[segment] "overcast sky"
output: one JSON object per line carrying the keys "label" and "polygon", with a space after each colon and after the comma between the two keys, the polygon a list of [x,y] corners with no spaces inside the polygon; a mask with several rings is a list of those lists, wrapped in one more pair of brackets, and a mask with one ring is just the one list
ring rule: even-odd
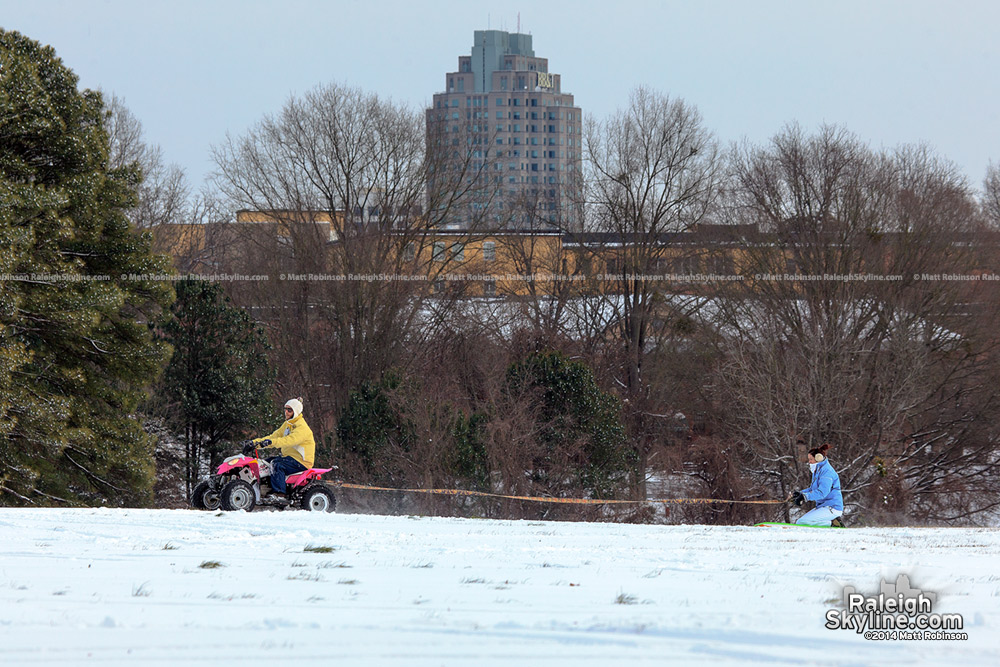
{"label": "overcast sky", "polygon": [[458,56],[470,54],[475,29],[517,30],[519,11],[521,31],[532,34],[536,56],[545,57],[586,115],[603,117],[625,102],[631,89],[643,84],[696,105],[720,140],[764,142],[792,120],[811,130],[825,122],[843,125],[877,148],[923,141],[958,164],[977,188],[990,160],[1000,161],[1000,3],[993,0],[731,0],[727,1],[623,0],[545,0],[530,2],[458,0],[0,0],[0,25],[52,46],[85,86],[117,93],[144,125],[148,141],[162,146],[168,159],[184,168],[195,187],[212,168],[208,150],[229,132],[237,135],[290,98],[326,81],[353,84],[422,109],[445,85],[445,73],[456,70]]}

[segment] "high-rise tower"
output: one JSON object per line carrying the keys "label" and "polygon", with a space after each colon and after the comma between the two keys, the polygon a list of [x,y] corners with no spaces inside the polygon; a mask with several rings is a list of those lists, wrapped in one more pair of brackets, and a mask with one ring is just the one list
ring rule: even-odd
{"label": "high-rise tower", "polygon": [[[448,227],[465,227],[473,224],[502,228],[574,229],[580,226],[579,203],[581,151],[581,110],[574,105],[573,95],[562,91],[561,75],[549,72],[547,59],[534,56],[531,35],[489,30],[475,32],[471,55],[458,57],[458,71],[446,74],[446,91],[435,94],[426,118],[430,145],[448,153],[449,167],[439,167],[438,176],[446,169],[464,174],[460,181],[473,186],[473,193],[454,215],[447,216]],[[429,191],[459,182],[432,176]]]}

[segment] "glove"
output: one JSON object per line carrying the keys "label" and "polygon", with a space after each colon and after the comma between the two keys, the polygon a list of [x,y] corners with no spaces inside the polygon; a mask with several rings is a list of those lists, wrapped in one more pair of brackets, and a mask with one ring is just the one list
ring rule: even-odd
{"label": "glove", "polygon": [[271,440],[269,439],[264,439],[258,442],[258,447],[263,448],[265,448],[271,446]]}
{"label": "glove", "polygon": [[242,442],[242,452],[244,455],[248,455],[252,453],[256,447],[255,443],[251,440],[247,440]]}
{"label": "glove", "polygon": [[792,502],[797,506],[802,506],[805,501],[805,497],[800,491],[796,491],[793,495]]}

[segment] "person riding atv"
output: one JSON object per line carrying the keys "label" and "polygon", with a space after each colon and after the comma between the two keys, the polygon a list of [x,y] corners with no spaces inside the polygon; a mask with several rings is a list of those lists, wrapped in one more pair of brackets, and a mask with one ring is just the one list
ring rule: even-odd
{"label": "person riding atv", "polygon": [[266,459],[271,463],[272,469],[270,484],[275,493],[286,494],[286,476],[304,471],[313,467],[315,452],[315,443],[312,431],[306,422],[302,413],[303,408],[302,397],[290,399],[284,406],[285,422],[268,437],[246,441],[243,446],[243,453],[249,455],[256,449],[279,448],[280,455]]}

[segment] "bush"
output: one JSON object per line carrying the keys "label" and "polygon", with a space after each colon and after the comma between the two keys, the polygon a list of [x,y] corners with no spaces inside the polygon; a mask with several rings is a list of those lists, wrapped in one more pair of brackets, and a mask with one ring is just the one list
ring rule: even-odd
{"label": "bush", "polygon": [[563,493],[581,489],[598,498],[612,498],[628,493],[629,474],[637,453],[627,445],[618,398],[598,388],[592,370],[583,363],[569,360],[560,352],[534,353],[523,361],[510,366],[507,372],[508,391],[515,395],[531,394],[537,402],[536,416],[539,448],[533,460],[524,462],[534,480],[553,493]]}
{"label": "bush", "polygon": [[371,484],[390,485],[403,482],[403,473],[396,461],[395,451],[407,451],[413,439],[413,430],[405,418],[390,402],[390,393],[400,386],[400,378],[394,374],[388,374],[378,382],[363,382],[357,389],[350,392],[348,402],[338,421],[337,430],[338,459],[342,461],[346,474],[362,474]]}

